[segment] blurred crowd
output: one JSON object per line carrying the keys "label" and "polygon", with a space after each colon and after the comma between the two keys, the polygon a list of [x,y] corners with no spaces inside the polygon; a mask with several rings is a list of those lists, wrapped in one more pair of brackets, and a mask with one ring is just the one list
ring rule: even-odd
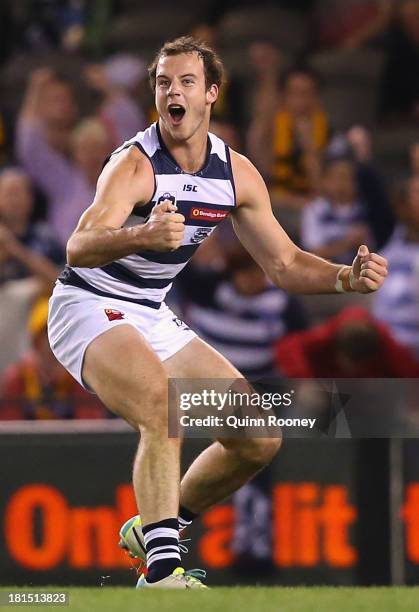
{"label": "blurred crowd", "polygon": [[380,292],[370,298],[353,295],[302,297],[290,296],[274,287],[240,245],[227,221],[205,243],[174,286],[171,304],[185,321],[252,379],[273,375],[291,377],[417,377],[419,373],[419,71],[419,0],[270,0],[202,0],[199,11],[192,0],[158,0],[149,8],[131,0],[37,0],[17,2],[5,0],[0,6],[0,368],[1,388],[0,419],[101,418],[110,416],[97,399],[80,388],[53,358],[46,336],[47,298],[65,259],[66,242],[84,209],[91,204],[103,162],[114,148],[156,119],[146,66],[165,39],[189,33],[215,46],[225,63],[227,76],[215,108],[210,130],[253,161],[268,184],[275,216],[299,246],[334,262],[351,264],[360,243],[387,256],[390,274]]}

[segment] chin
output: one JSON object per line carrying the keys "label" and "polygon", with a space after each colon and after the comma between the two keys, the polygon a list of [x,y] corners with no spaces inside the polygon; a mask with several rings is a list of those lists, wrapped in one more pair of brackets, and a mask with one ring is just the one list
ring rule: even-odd
{"label": "chin", "polygon": [[182,141],[186,141],[193,135],[193,131],[185,126],[178,126],[170,129],[170,133],[173,139],[174,140],[179,142]]}

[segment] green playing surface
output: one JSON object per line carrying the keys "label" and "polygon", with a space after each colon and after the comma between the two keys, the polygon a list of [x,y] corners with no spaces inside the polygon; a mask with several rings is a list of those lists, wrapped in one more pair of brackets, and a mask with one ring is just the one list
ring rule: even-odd
{"label": "green playing surface", "polygon": [[[419,588],[345,588],[311,587],[282,588],[249,587],[215,588],[206,591],[151,591],[112,587],[93,588],[60,587],[50,586],[41,591],[69,592],[70,598],[69,606],[0,606],[0,610],[22,609],[43,610],[61,610],[71,612],[149,612],[315,612],[412,612],[419,609]],[[29,587],[26,589],[9,587],[15,592],[42,590]],[[8,587],[1,587],[0,592],[8,591]]]}

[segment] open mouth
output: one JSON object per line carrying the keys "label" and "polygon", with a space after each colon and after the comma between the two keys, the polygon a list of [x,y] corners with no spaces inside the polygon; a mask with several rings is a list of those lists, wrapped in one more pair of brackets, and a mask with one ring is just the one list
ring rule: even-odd
{"label": "open mouth", "polygon": [[180,124],[184,116],[186,111],[184,107],[178,104],[170,104],[168,108],[169,113],[174,124],[176,125]]}

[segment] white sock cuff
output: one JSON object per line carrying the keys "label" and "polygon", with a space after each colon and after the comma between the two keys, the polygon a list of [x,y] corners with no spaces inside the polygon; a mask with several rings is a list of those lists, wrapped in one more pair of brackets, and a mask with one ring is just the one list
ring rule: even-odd
{"label": "white sock cuff", "polygon": [[179,540],[179,534],[178,530],[170,528],[160,527],[151,530],[144,535],[144,540],[146,545],[152,540],[156,538],[169,538]]}

